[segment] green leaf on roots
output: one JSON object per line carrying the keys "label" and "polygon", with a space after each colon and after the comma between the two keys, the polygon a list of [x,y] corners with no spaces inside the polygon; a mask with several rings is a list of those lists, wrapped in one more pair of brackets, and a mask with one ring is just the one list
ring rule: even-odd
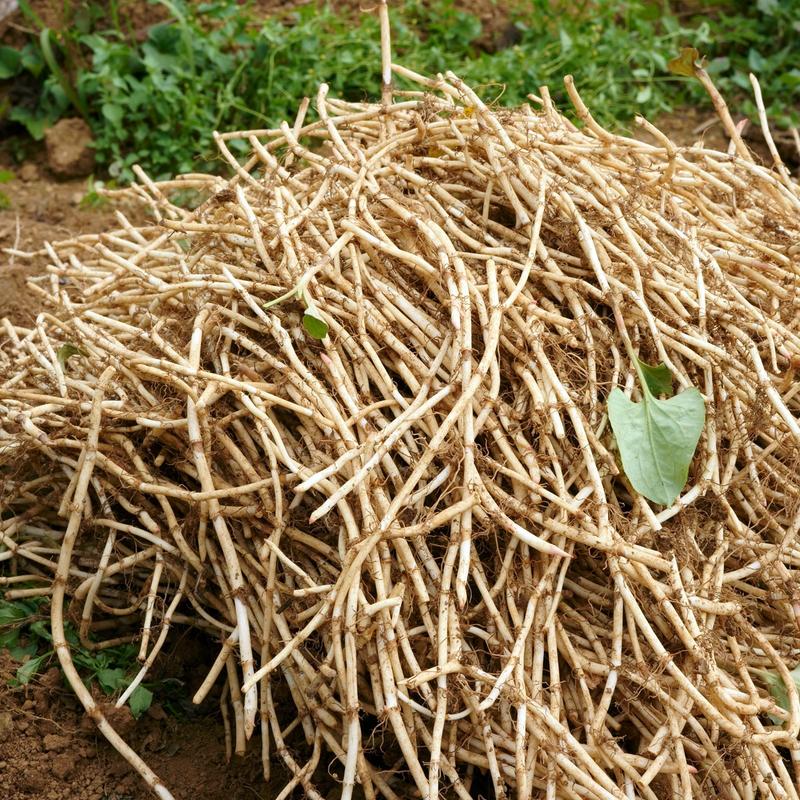
{"label": "green leaf on roots", "polygon": [[696,68],[700,63],[700,55],[697,49],[693,47],[685,47],[680,50],[679,55],[669,60],[667,64],[667,69],[673,74],[688,77],[695,77],[696,73]]}
{"label": "green leaf on roots", "polygon": [[96,671],[95,676],[102,690],[107,694],[111,694],[123,688],[126,682],[124,669],[118,668],[101,668]]}
{"label": "green leaf on roots", "polygon": [[153,693],[142,685],[138,685],[132,693],[128,700],[130,710],[134,718],[137,719],[150,708],[153,698]]}
{"label": "green leaf on roots", "polygon": [[62,370],[66,370],[67,363],[70,358],[75,355],[80,355],[86,357],[87,355],[84,351],[72,344],[66,343],[59,348],[56,355]]}
{"label": "green leaf on roots", "polygon": [[52,654],[48,652],[46,654],[30,659],[18,668],[16,672],[16,680],[21,685],[26,685],[36,675],[43,664]]}
{"label": "green leaf on roots", "polygon": [[[788,712],[790,706],[787,687],[779,674],[765,670],[759,672],[763,677],[770,693],[778,706]],[[800,692],[800,664],[790,673]],[[769,715],[771,720],[775,724],[780,724],[784,721],[773,715]]]}
{"label": "green leaf on roots", "polygon": [[654,367],[638,359],[637,359],[639,367],[650,391],[656,397],[663,395],[672,396],[672,374],[667,366],[662,363]]}
{"label": "green leaf on roots", "polygon": [[34,640],[20,646],[14,645],[9,648],[9,653],[12,659],[22,662],[29,658],[36,656],[36,655],[39,650],[39,643]]}
{"label": "green leaf on roots", "polygon": [[5,601],[0,602],[0,626],[4,626],[17,623],[31,615],[30,612],[21,605]]}
{"label": "green leaf on roots", "polygon": [[314,312],[309,307],[304,314],[303,319],[303,325],[307,333],[312,337],[319,340],[324,339],[328,334],[329,329],[327,323],[323,320]]}
{"label": "green leaf on roots", "polygon": [[45,641],[52,642],[51,624],[49,619],[39,620],[31,624],[30,629],[30,633]]}
{"label": "green leaf on roots", "polygon": [[10,649],[15,647],[20,637],[20,631],[16,627],[0,633],[0,649]]}
{"label": "green leaf on roots", "polygon": [[618,445],[624,471],[634,489],[652,502],[670,506],[687,482],[689,468],[705,422],[705,404],[701,393],[693,387],[663,401],[654,396],[650,386],[663,390],[666,385],[661,366],[649,369],[650,373],[640,368],[642,387],[642,402],[633,402],[618,388],[614,388],[608,398],[609,420]]}

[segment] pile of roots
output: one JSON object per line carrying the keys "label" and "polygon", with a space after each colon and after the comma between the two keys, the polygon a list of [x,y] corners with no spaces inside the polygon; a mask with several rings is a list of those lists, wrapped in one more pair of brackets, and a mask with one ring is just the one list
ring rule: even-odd
{"label": "pile of roots", "polygon": [[[216,137],[234,177],[191,175],[155,184],[143,174],[127,194],[151,208],[153,223],[136,227],[120,214],[120,229],[47,246],[49,267],[36,286],[43,306],[31,327],[4,320],[0,370],[1,557],[16,566],[3,580],[11,596],[49,595],[55,646],[69,681],[102,730],[163,799],[170,792],[111,728],[73,666],[64,632],[69,619],[87,648],[137,640],[143,667],[120,703],[148,673],[174,624],[205,630],[218,657],[194,700],[218,693],[236,754],[259,737],[266,775],[286,777],[280,796],[561,799],[792,798],[800,797],[800,702],[790,671],[800,659],[800,488],[798,484],[800,190],[780,162],[764,167],[751,155],[718,97],[732,152],[678,147],[646,122],[653,144],[611,134],[597,125],[568,81],[582,129],[557,112],[544,89],[523,109],[489,108],[454,74],[428,79],[395,66],[418,90],[390,93],[375,104],[344,102],[318,92],[314,122],[305,102],[293,125]],[[678,388],[700,388],[707,418],[684,491],[670,507],[654,506],[633,490],[620,465],[605,406],[613,386],[640,397],[632,355],[670,368]],[[189,191],[204,199],[191,211],[172,202]]]}

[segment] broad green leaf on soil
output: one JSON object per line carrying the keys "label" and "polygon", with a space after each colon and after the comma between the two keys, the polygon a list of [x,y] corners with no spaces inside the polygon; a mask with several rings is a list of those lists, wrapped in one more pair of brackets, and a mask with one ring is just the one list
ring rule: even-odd
{"label": "broad green leaf on soil", "polygon": [[767,62],[760,52],[754,48],[750,48],[748,55],[748,65],[752,72],[759,73],[764,70]]}
{"label": "broad green leaf on soil", "polygon": [[125,672],[120,668],[105,668],[96,670],[95,676],[100,686],[104,692],[110,694],[122,688],[125,684]]}
{"label": "broad green leaf on soil", "polygon": [[31,615],[22,606],[9,602],[4,602],[0,604],[0,626],[4,626],[16,623]]}
{"label": "broad green leaf on soil", "polygon": [[662,395],[672,396],[672,375],[668,367],[662,363],[654,367],[638,359],[637,359],[639,367],[648,387],[653,395],[656,397]]}
{"label": "broad green leaf on soil", "polygon": [[21,646],[9,646],[9,653],[12,659],[21,662],[28,658],[35,656],[39,650],[39,642],[35,641],[30,641],[26,644]]}
{"label": "broad green leaf on soil", "polygon": [[304,314],[303,319],[303,325],[307,333],[314,338],[320,340],[324,339],[328,334],[328,324],[309,308]]}
{"label": "broad green leaf on soil", "polygon": [[702,396],[696,388],[692,387],[668,399],[660,400],[653,396],[645,376],[642,387],[642,401],[637,403],[630,400],[615,386],[608,399],[609,420],[616,439],[625,473],[635,490],[651,501],[664,505],[670,505],[686,484],[689,467],[705,423],[705,404]]}
{"label": "broad green leaf on soil", "polygon": [[57,352],[57,358],[63,370],[66,370],[67,361],[74,355],[79,355],[86,356],[87,354],[79,348],[69,343],[66,343],[59,348]]}
{"label": "broad green leaf on soil", "polygon": [[699,53],[695,47],[683,47],[680,52],[679,55],[668,61],[667,68],[673,74],[689,77],[695,77],[695,63],[699,61],[700,57]]}
{"label": "broad green leaf on soil", "polygon": [[50,652],[35,658],[32,658],[19,667],[16,673],[16,679],[20,685],[26,685],[35,676],[43,664],[51,656]]}
{"label": "broad green leaf on soil", "polygon": [[137,719],[150,708],[153,698],[153,693],[142,685],[138,685],[132,693],[128,700],[130,710],[135,719]]}
{"label": "broad green leaf on soil", "polygon": [[124,117],[124,110],[120,105],[112,103],[104,103],[101,108],[101,112],[104,118],[113,125],[120,125]]}
{"label": "broad green leaf on soil", "polygon": [[14,76],[19,72],[21,64],[21,54],[19,50],[5,46],[0,46],[0,80],[6,80]]}
{"label": "broad green leaf on soil", "polygon": [[34,78],[38,78],[41,74],[45,67],[45,63],[37,46],[31,42],[21,50],[21,67],[30,73]]}
{"label": "broad green leaf on soil", "polygon": [[[767,685],[768,690],[780,708],[789,711],[789,704],[788,691],[782,678],[776,673],[763,670],[762,674]],[[800,692],[800,664],[791,671],[791,674],[793,679]],[[783,720],[770,714],[770,718],[774,724],[781,724]]]}
{"label": "broad green leaf on soil", "polygon": [[19,105],[10,109],[7,119],[17,122],[24,126],[32,138],[37,141],[41,141],[44,137],[44,133],[47,128],[54,123],[55,119]]}
{"label": "broad green leaf on soil", "polygon": [[30,632],[38,637],[47,641],[52,641],[52,634],[50,628],[50,619],[45,620],[39,620],[31,624],[30,628]]}
{"label": "broad green leaf on soil", "polygon": [[13,172],[4,169],[0,169],[0,184],[9,182],[14,180],[15,176]]}

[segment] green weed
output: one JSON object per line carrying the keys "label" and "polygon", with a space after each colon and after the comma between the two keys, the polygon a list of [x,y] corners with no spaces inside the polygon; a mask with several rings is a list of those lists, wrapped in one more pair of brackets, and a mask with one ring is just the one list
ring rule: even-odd
{"label": "green weed", "polygon": [[[800,122],[800,0],[736,0],[722,4],[716,16],[712,19],[694,18],[698,31],[703,33],[700,50],[710,61],[708,70],[721,92],[740,100],[739,110],[755,119],[756,110],[748,74],[753,72],[760,81],[769,119],[778,127],[797,126]],[[690,90],[693,99],[702,98],[702,90],[694,85]]]}
{"label": "green weed", "polygon": [[[42,598],[9,601],[0,595],[0,648],[7,649],[12,658],[20,664],[10,684],[17,686],[25,685],[57,661],[53,647],[49,618],[45,613],[46,600]],[[91,651],[82,646],[73,627],[67,622],[65,631],[74,663],[86,685],[97,685],[106,695],[114,695],[122,692],[139,669],[136,657],[136,648],[131,644],[125,644],[101,650]],[[150,706],[153,700],[153,689],[157,686],[150,683],[136,687],[128,702],[132,715],[138,719]]]}
{"label": "green weed", "polygon": [[[105,207],[109,204],[108,198],[99,193],[108,185],[105,182],[97,180],[91,175],[87,182],[87,189],[79,204],[80,208],[84,210],[89,209],[97,209]],[[112,184],[107,188],[113,188]]]}
{"label": "green weed", "polygon": [[[6,170],[0,170],[0,185],[14,180],[15,176],[13,172]],[[4,192],[0,190],[0,210],[10,208],[11,206],[11,198]]]}
{"label": "green weed", "polygon": [[[63,30],[39,31],[23,49],[0,48],[0,80],[25,79],[36,91],[10,105],[7,118],[23,125],[34,138],[40,138],[46,126],[65,113],[84,113],[94,132],[98,162],[112,177],[127,181],[137,161],[155,176],[210,169],[216,160],[211,131],[269,126],[293,117],[301,97],[315,94],[319,82],[328,82],[332,94],[355,100],[377,97],[379,90],[379,39],[375,17],[363,14],[358,22],[308,4],[280,17],[257,21],[250,5],[228,0],[194,3],[183,0],[159,0],[170,18],[150,28],[144,41],[133,39],[113,8],[109,16],[97,2],[76,3]],[[697,82],[670,75],[665,63],[684,46],[694,46],[709,59],[709,73],[734,106],[753,114],[748,71],[758,74],[772,120],[781,127],[797,123],[800,97],[800,0],[772,0],[690,3],[695,12],[675,14],[668,5],[648,0],[611,0],[561,5],[550,0],[518,0],[512,13],[516,44],[496,52],[485,52],[480,20],[446,0],[411,0],[393,10],[393,44],[396,60],[430,74],[450,68],[481,90],[485,99],[515,105],[543,84],[549,85],[556,100],[566,106],[561,78],[571,72],[585,100],[601,123],[620,126],[639,113],[652,117],[689,103],[709,105]]]}

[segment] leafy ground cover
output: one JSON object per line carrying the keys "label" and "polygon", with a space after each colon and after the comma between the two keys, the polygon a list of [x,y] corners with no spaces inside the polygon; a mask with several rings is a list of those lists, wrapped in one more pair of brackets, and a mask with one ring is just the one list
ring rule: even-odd
{"label": "leafy ground cover", "polygon": [[[12,685],[25,685],[57,661],[54,650],[49,616],[42,613],[43,598],[7,600],[0,593],[0,648],[8,650],[11,657],[19,663]],[[122,692],[137,672],[136,649],[133,644],[124,644],[100,650],[90,650],[80,642],[77,633],[71,625],[67,625],[66,632],[75,663],[87,685],[96,684],[105,694],[112,695]],[[129,698],[129,708],[136,719],[150,707],[153,697],[151,689],[144,685],[138,685]]]}
{"label": "leafy ground cover", "polygon": [[[0,76],[7,84],[4,119],[36,140],[60,116],[80,114],[92,126],[99,165],[113,177],[128,178],[133,163],[140,163],[157,176],[178,171],[202,171],[214,154],[211,130],[270,126],[293,115],[300,99],[326,80],[334,94],[353,100],[378,94],[378,22],[366,13],[354,25],[353,15],[310,4],[260,19],[251,3],[163,0],[153,3],[162,21],[144,32],[132,30],[114,3],[66,2],[61,28],[48,28],[31,4],[21,1],[28,41],[0,48]],[[638,113],[653,116],[687,104],[708,103],[699,86],[669,74],[666,62],[683,46],[692,45],[708,58],[708,68],[723,93],[735,97],[749,92],[748,71],[759,75],[772,119],[781,127],[797,123],[800,98],[800,0],[700,3],[681,9],[644,0],[609,0],[576,4],[530,0],[497,10],[510,16],[502,47],[486,50],[480,18],[447,0],[410,0],[393,10],[395,57],[409,67],[431,73],[450,68],[481,89],[488,100],[514,105],[545,82],[562,103],[561,76],[571,72],[588,104],[604,124],[624,123]],[[743,109],[752,114],[753,106],[745,100]]]}

